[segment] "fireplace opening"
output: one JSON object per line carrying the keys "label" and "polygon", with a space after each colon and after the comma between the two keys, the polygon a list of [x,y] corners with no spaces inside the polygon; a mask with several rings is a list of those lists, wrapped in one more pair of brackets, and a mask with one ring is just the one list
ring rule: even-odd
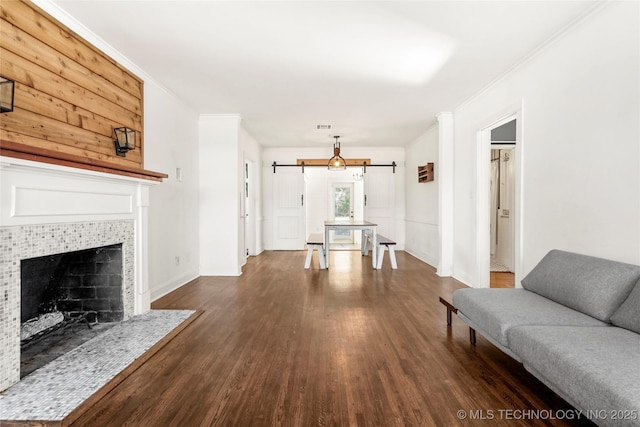
{"label": "fireplace opening", "polygon": [[121,244],[21,260],[21,378],[107,329],[124,318],[122,275],[123,269],[122,244]]}

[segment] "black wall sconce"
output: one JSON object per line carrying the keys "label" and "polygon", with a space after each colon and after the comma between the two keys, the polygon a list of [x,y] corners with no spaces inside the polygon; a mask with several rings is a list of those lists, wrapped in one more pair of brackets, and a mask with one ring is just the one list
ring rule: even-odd
{"label": "black wall sconce", "polygon": [[114,142],[115,147],[116,155],[124,157],[128,151],[135,149],[136,143],[136,131],[132,129],[125,127],[121,127],[117,128],[114,128],[114,132],[116,138]]}
{"label": "black wall sconce", "polygon": [[12,112],[14,108],[14,101],[15,83],[13,80],[0,76],[0,113]]}

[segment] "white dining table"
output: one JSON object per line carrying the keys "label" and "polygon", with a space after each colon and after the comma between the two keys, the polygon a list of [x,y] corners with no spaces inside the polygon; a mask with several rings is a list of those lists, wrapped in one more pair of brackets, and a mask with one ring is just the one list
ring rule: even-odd
{"label": "white dining table", "polygon": [[344,221],[326,220],[324,223],[325,227],[324,240],[324,245],[325,265],[328,270],[329,266],[330,234],[330,230],[361,230],[362,234],[361,245],[361,251],[364,256],[366,252],[365,246],[367,240],[365,234],[368,229],[371,233],[371,242],[372,266],[375,270],[377,266],[376,259],[377,259],[376,254],[377,247],[376,240],[376,230],[377,224],[366,221],[358,221],[356,220]]}

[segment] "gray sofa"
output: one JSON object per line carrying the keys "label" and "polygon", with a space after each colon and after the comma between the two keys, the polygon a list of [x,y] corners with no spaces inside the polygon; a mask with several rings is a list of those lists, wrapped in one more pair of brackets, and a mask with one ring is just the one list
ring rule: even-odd
{"label": "gray sofa", "polygon": [[527,370],[570,403],[585,417],[602,426],[640,426],[640,266],[556,250],[551,250],[522,281],[522,288],[510,289],[487,289],[467,288],[454,291],[453,303],[459,317],[472,328],[503,351],[522,363]]}

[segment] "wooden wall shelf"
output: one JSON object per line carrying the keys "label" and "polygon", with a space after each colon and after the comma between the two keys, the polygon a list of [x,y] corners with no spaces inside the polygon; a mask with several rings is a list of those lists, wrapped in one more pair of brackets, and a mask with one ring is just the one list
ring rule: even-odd
{"label": "wooden wall shelf", "polygon": [[434,181],[434,163],[430,162],[432,163],[428,163],[423,166],[418,166],[418,182],[421,183],[427,182]]}

